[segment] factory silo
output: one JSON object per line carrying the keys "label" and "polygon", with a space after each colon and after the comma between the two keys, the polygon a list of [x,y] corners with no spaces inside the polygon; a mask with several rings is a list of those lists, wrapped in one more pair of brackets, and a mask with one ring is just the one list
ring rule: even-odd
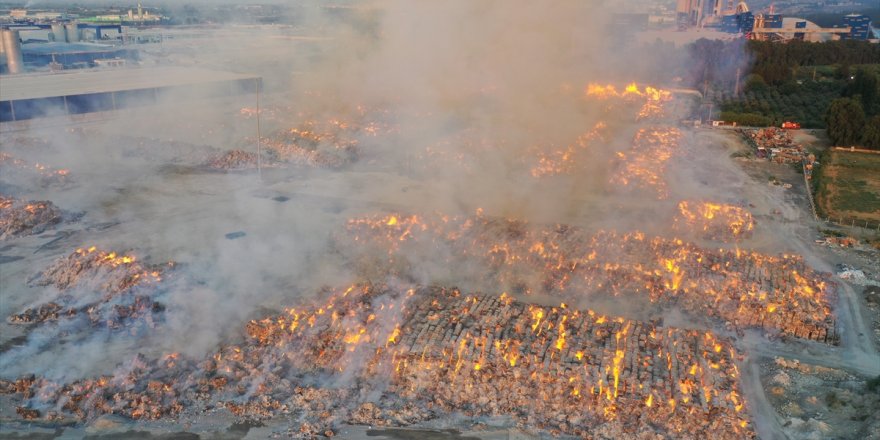
{"label": "factory silo", "polygon": [[2,45],[7,67],[7,71],[12,74],[22,73],[24,68],[19,31],[8,29],[2,29],[0,32],[0,45]]}
{"label": "factory silo", "polygon": [[62,42],[62,43],[67,41],[66,30],[63,24],[53,24],[51,27],[52,36],[55,42]]}
{"label": "factory silo", "polygon": [[66,35],[66,41],[72,43],[81,41],[81,36],[80,32],[76,23],[73,23],[65,25]]}

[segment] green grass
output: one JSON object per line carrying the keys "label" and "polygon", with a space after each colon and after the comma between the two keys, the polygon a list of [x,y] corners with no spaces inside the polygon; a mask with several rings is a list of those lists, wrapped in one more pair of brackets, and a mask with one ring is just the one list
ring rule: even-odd
{"label": "green grass", "polygon": [[880,221],[880,155],[871,154],[829,151],[820,158],[821,164],[814,177],[817,201],[822,201],[818,205],[824,208],[822,214],[829,217],[851,216],[874,221]]}

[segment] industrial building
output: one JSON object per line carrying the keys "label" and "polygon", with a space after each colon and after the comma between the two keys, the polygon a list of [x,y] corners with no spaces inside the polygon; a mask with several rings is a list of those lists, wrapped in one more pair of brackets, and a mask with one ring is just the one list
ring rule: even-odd
{"label": "industrial building", "polygon": [[[54,70],[95,67],[109,60],[134,61],[138,60],[138,50],[130,47],[100,43],[102,32],[111,29],[121,33],[121,25],[101,25],[70,23],[65,24],[55,23],[53,24],[18,24],[8,25],[0,29],[0,74],[13,73],[22,73],[28,70]],[[45,38],[33,39],[35,33]],[[24,42],[23,34],[28,34],[28,41]]]}
{"label": "industrial building", "polygon": [[879,37],[873,35],[872,24],[869,16],[858,14],[850,14],[844,17],[844,24],[851,29],[849,34],[842,35],[844,39],[855,40],[866,40]]}
{"label": "industrial building", "polygon": [[752,39],[776,41],[786,41],[794,39],[815,42],[833,39],[858,40],[869,40],[875,38],[870,17],[859,14],[851,14],[843,17],[844,27],[823,28],[805,19],[784,16],[773,12],[772,6],[769,13],[756,13],[750,10],[745,1],[741,1],[735,4],[733,0],[679,0],[676,9],[678,26],[681,30],[693,27],[708,28],[717,28],[726,33],[742,34]]}
{"label": "industrial building", "polygon": [[117,110],[159,103],[166,98],[183,97],[188,98],[193,97],[204,98],[252,93],[258,90],[262,79],[258,76],[189,68],[166,67],[160,68],[115,69],[107,70],[81,70],[50,74],[0,75],[0,122],[15,122],[50,116],[76,115]]}

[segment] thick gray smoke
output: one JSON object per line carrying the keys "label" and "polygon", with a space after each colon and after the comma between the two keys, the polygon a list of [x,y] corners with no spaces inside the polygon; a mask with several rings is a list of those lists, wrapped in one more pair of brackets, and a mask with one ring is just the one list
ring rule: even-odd
{"label": "thick gray smoke", "polygon": [[[85,245],[133,252],[153,263],[178,261],[159,300],[167,307],[160,321],[126,339],[106,330],[93,335],[84,330],[50,326],[34,333],[27,343],[0,354],[0,369],[10,376],[34,371],[58,377],[75,377],[107,371],[140,351],[154,356],[175,351],[198,358],[226,340],[238,338],[247,319],[300,302],[325,285],[345,285],[363,277],[338,240],[348,218],[386,212],[469,215],[480,209],[488,216],[598,228],[666,232],[677,199],[710,197],[736,203],[736,196],[714,193],[707,181],[725,175],[735,189],[745,178],[722,161],[709,173],[693,172],[693,162],[673,167],[669,201],[658,202],[653,195],[627,197],[608,184],[612,159],[629,145],[638,127],[629,116],[624,121],[602,102],[583,99],[589,82],[624,84],[634,79],[611,67],[639,61],[637,48],[618,55],[617,42],[607,37],[608,20],[601,2],[563,1],[549,5],[537,2],[492,0],[425,2],[389,0],[343,8],[297,7],[299,25],[291,27],[242,27],[205,31],[207,37],[145,48],[144,64],[179,65],[254,73],[264,78],[262,136],[312,120],[369,121],[379,127],[377,133],[358,129],[351,136],[359,147],[358,160],[339,171],[306,167],[223,173],[205,172],[197,168],[214,150],[256,151],[256,121],[240,110],[257,106],[255,93],[204,100],[173,96],[160,104],[122,113],[110,120],[87,124],[62,124],[2,134],[3,151],[70,171],[72,185],[40,188],[7,181],[20,197],[52,200],[64,210],[85,213],[80,222],[59,226],[57,233],[18,240],[8,252],[26,258],[3,266],[1,312],[6,316],[49,300],[62,292],[25,286],[25,281],[51,261]],[[449,283],[489,290],[484,268],[450,262],[449,250],[430,243],[409,258],[410,281],[420,284]],[[530,172],[542,155],[564,150],[603,123],[606,128],[586,142],[576,172],[545,179],[533,179]],[[7,326],[11,338],[25,331]],[[371,274],[372,281],[383,282],[382,274]],[[32,137],[46,140],[35,147]]]}

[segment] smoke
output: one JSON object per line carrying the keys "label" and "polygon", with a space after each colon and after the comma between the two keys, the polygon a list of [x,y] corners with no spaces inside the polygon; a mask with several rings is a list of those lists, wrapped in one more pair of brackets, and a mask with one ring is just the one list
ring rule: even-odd
{"label": "smoke", "polygon": [[[178,262],[179,267],[154,299],[166,308],[151,330],[89,333],[89,328],[52,324],[33,333],[26,345],[3,352],[1,365],[8,374],[31,371],[68,379],[109,370],[138,351],[152,357],[175,351],[195,359],[240,336],[245,321],[309,299],[323,286],[346,285],[364,278],[383,283],[390,275],[365,271],[346,247],[348,218],[392,212],[467,216],[479,211],[492,218],[511,218],[539,224],[567,223],[591,229],[642,230],[665,235],[676,202],[686,198],[714,198],[739,203],[738,197],[713,189],[721,175],[737,190],[745,179],[725,161],[695,162],[702,141],[687,137],[669,170],[670,197],[659,201],[652,193],[629,193],[608,184],[618,153],[627,151],[638,128],[626,109],[583,97],[587,83],[624,83],[653,76],[666,79],[669,72],[652,70],[650,53],[634,45],[623,50],[609,30],[606,2],[562,1],[550,6],[535,2],[494,0],[427,2],[387,0],[335,8],[307,4],[296,9],[297,27],[230,27],[206,32],[206,37],[147,46],[141,59],[147,64],[163,65],[172,60],[181,65],[252,73],[263,77],[261,134],[266,138],[309,121],[340,120],[354,126],[349,136],[357,142],[359,159],[338,171],[311,167],[222,173],[200,169],[208,156],[233,149],[256,152],[256,122],[239,111],[257,106],[255,93],[203,99],[182,95],[160,97],[157,104],[125,111],[108,121],[36,128],[29,133],[49,144],[36,149],[18,133],[4,133],[4,151],[70,170],[75,186],[26,189],[25,196],[52,200],[65,210],[86,212],[80,224],[65,226],[65,235],[34,237],[13,244],[13,254],[26,256],[3,273],[4,296],[16,297],[0,307],[7,316],[35,303],[20,276],[80,247],[95,244],[108,249],[131,249],[149,263]],[[452,249],[427,241],[400,257],[406,283],[458,285],[491,291],[494,282],[474,260],[456,261]],[[542,157],[573,147],[580,156],[574,171],[541,180],[530,175]],[[65,347],[53,346],[53,335],[72,332],[83,336]],[[39,294],[46,299],[73,293],[47,290]],[[40,247],[58,237],[51,248]]]}

